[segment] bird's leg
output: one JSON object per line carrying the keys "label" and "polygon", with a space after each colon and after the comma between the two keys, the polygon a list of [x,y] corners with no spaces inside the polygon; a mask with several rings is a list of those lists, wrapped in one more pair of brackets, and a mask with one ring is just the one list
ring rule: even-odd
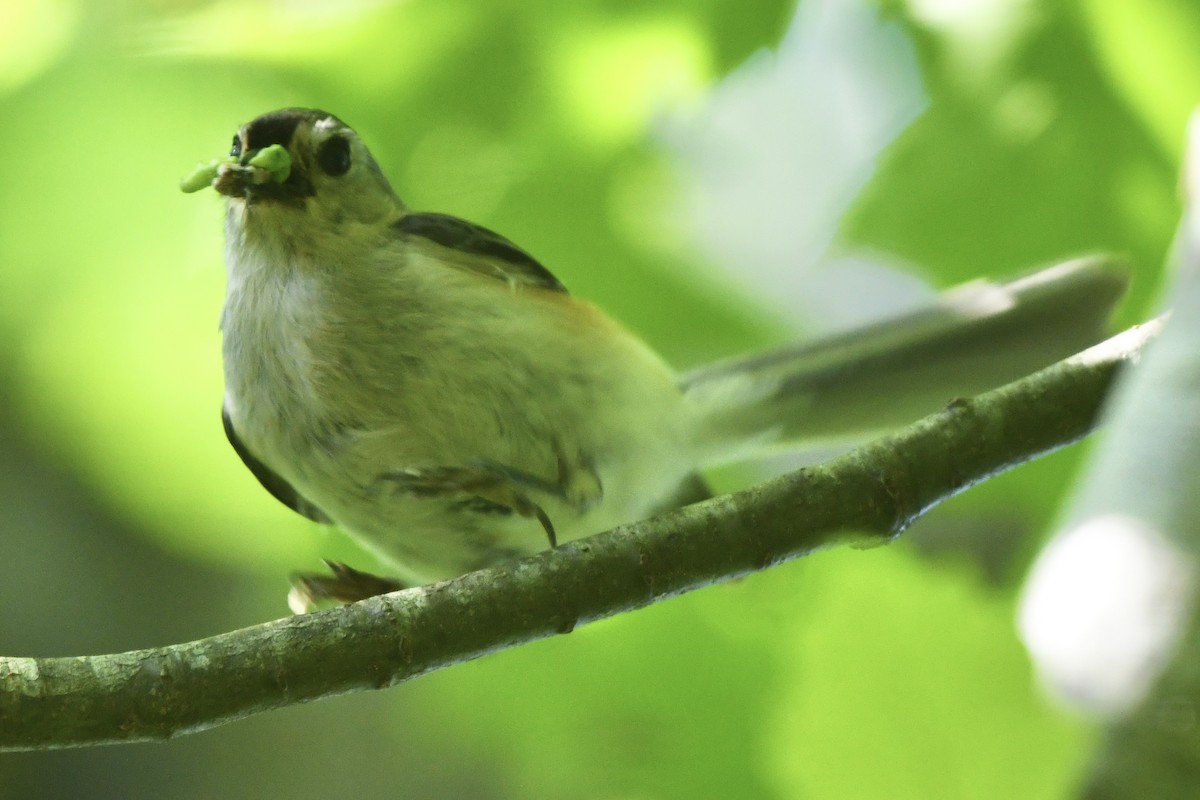
{"label": "bird's leg", "polygon": [[414,467],[383,474],[379,479],[389,483],[397,490],[419,497],[443,497],[466,496],[538,521],[544,530],[551,547],[558,545],[554,525],[544,510],[531,496],[539,494],[555,498],[582,511],[600,499],[602,491],[598,475],[582,457],[574,465],[565,456],[560,448],[556,446],[558,468],[555,480],[548,480],[528,472],[489,460],[479,459],[466,466]]}
{"label": "bird's leg", "polygon": [[548,491],[557,496],[557,487],[530,474],[489,462],[480,461],[469,466],[409,468],[382,474],[379,479],[389,483],[398,491],[425,498],[441,498],[467,495],[529,518],[535,518],[542,526],[552,547],[558,545],[553,525],[545,511],[528,496],[529,491]]}
{"label": "bird's leg", "polygon": [[409,587],[405,584],[391,578],[382,577],[354,569],[343,563],[331,561],[326,561],[330,574],[301,573],[292,576],[292,587],[288,596],[288,605],[295,614],[307,613],[317,608],[321,600],[330,600],[346,604]]}
{"label": "bird's leg", "polygon": [[[558,544],[553,523],[540,505],[530,498],[530,493],[538,493],[552,497],[582,511],[601,499],[603,491],[599,478],[589,460],[582,457],[570,461],[556,443],[557,473],[554,480],[547,480],[528,472],[487,460],[479,460],[468,466],[412,468],[385,473],[378,478],[396,489],[417,497],[440,498],[464,496],[464,507],[480,507],[515,513],[539,521],[552,548]],[[323,601],[349,603],[408,587],[397,580],[360,571],[340,562],[326,561],[330,574],[301,573],[293,576],[288,606],[297,614],[314,610]]]}

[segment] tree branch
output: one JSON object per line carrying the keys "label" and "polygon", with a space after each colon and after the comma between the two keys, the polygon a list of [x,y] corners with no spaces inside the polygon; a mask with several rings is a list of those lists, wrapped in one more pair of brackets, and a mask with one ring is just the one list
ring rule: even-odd
{"label": "tree branch", "polygon": [[823,465],[806,468],[747,489],[454,580],[377,597],[345,607],[275,621],[189,643],[111,655],[58,658],[0,658],[0,750],[39,749],[166,738],[211,727],[266,710],[363,689],[382,688],[483,654],[571,630],[576,626],[845,542],[887,542],[936,504],[993,475],[1078,440],[1091,429],[1116,368],[1134,357],[1162,325],[1158,321],[1134,328],[1057,365],[976,398],[954,400],[943,411]]}

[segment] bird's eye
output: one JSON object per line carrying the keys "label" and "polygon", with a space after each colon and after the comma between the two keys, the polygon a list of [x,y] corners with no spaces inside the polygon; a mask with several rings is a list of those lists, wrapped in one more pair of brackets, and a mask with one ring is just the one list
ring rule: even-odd
{"label": "bird's eye", "polygon": [[237,158],[241,156],[242,150],[242,144],[239,135],[235,134],[232,141],[232,147],[229,155],[232,157]]}
{"label": "bird's eye", "polygon": [[344,136],[333,136],[320,145],[316,156],[318,164],[325,173],[335,177],[343,175],[349,170],[351,163],[350,143]]}

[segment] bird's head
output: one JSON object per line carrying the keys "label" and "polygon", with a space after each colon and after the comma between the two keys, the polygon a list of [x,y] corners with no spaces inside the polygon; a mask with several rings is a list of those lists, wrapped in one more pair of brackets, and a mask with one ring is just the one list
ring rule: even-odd
{"label": "bird's head", "polygon": [[393,216],[404,208],[364,143],[352,129],[332,114],[312,109],[290,108],[267,113],[240,127],[234,137],[229,157],[216,165],[212,186],[228,198],[232,212],[240,205],[240,216],[247,227],[257,224],[310,225],[376,224]]}

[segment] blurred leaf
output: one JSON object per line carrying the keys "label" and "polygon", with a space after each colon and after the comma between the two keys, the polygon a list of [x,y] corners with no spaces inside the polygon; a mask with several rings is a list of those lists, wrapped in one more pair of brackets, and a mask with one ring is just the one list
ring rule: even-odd
{"label": "blurred leaf", "polygon": [[793,643],[797,672],[776,706],[767,740],[778,784],[792,796],[912,798],[922,800],[972,798],[1057,798],[1066,796],[1093,738],[1082,725],[1066,721],[1043,705],[1032,688],[1025,657],[1013,631],[1011,599],[983,593],[970,574],[942,561],[935,566],[916,560],[899,548],[871,551],[837,551],[820,556],[820,568],[808,576],[819,584],[809,616],[796,627]]}
{"label": "blurred leaf", "polygon": [[1189,115],[1200,102],[1200,54],[1196,47],[1196,35],[1200,28],[1200,6],[1189,0],[1087,0],[1081,4],[1082,15],[1108,74],[1130,108],[1137,114],[1164,153],[1177,163],[1182,153],[1185,126]]}
{"label": "blurred leaf", "polygon": [[1093,59],[1093,46],[1073,16],[1060,3],[1040,5],[1039,23],[1025,32],[1020,46],[982,83],[964,84],[947,47],[918,29],[932,101],[930,111],[906,132],[881,166],[879,174],[842,225],[845,241],[899,254],[927,270],[942,286],[982,274],[1001,275],[1098,248],[1129,255],[1137,270],[1130,309],[1144,308],[1153,291],[1178,212],[1173,169],[1120,96],[1115,94]]}
{"label": "blurred leaf", "polygon": [[725,635],[697,612],[719,605],[749,614],[755,601],[736,586],[715,588],[708,598],[693,595],[589,626],[560,637],[431,676],[429,682],[441,690],[427,698],[428,713],[470,721],[469,740],[490,750],[496,762],[507,766],[512,796],[563,798],[651,797],[655,798],[772,797],[757,775],[760,715],[769,708],[775,681],[774,637],[759,627],[753,635]]}
{"label": "blurred leaf", "polygon": [[0,5],[0,92],[11,90],[33,79],[60,57],[76,33],[80,15],[79,3],[69,0],[4,0]]}

